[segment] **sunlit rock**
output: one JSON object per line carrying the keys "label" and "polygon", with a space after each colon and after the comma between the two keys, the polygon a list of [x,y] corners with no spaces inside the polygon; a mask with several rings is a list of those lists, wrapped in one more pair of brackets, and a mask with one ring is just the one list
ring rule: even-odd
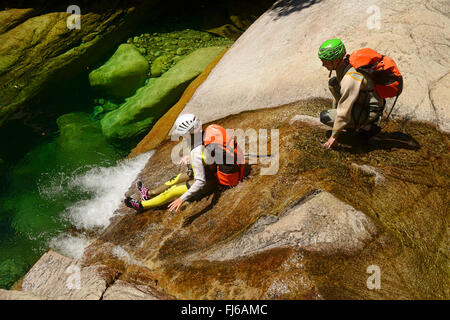
{"label": "sunlit rock", "polygon": [[146,85],[141,88],[118,109],[108,113],[101,121],[102,130],[107,138],[116,140],[133,139],[146,133],[156,121],[161,116],[171,107],[175,104],[191,81],[201,73],[225,48],[223,47],[209,47],[196,50],[179,62],[173,67],[159,78],[153,79]]}
{"label": "sunlit rock", "polygon": [[376,233],[376,228],[372,221],[364,214],[339,200],[327,192],[319,191],[300,202],[278,218],[271,216],[263,216],[240,238],[227,243],[222,249],[215,248],[213,253],[205,258],[212,260],[228,260],[238,257],[257,253],[261,251],[279,247],[292,247],[325,254],[340,253],[350,254],[361,250],[368,241],[372,240]]}
{"label": "sunlit rock", "polygon": [[[208,112],[204,113],[205,121],[210,121],[247,110],[277,106],[312,97],[331,97],[328,90],[328,73],[317,56],[317,50],[326,39],[342,38],[348,53],[361,48],[369,47],[393,58],[404,76],[404,89],[392,115],[433,122],[443,130],[449,131],[450,115],[448,104],[448,74],[450,70],[450,61],[447,53],[450,42],[447,36],[450,31],[450,19],[448,15],[448,1],[414,0],[403,2],[383,0],[372,3],[362,0],[353,0],[342,2],[329,0],[315,1],[302,1],[282,0],[277,2],[254,22],[237,40],[185,108],[184,112],[197,114],[208,108]],[[392,105],[393,99],[388,99],[388,109]]]}
{"label": "sunlit rock", "polygon": [[41,296],[36,295],[25,292],[14,290],[8,290],[0,289],[0,300],[46,300],[46,298]]}
{"label": "sunlit rock", "polygon": [[111,58],[103,65],[89,74],[89,79],[91,87],[96,91],[106,96],[122,98],[130,96],[135,93],[136,90],[144,84],[147,74],[149,66],[147,61],[136,47],[130,44],[121,44]]}
{"label": "sunlit rock", "polygon": [[23,292],[46,297],[50,299],[67,300],[99,300],[109,284],[114,280],[115,273],[104,266],[96,266],[82,267],[78,262],[52,251],[50,251],[43,255],[40,259],[27,274],[24,278],[21,287]]}

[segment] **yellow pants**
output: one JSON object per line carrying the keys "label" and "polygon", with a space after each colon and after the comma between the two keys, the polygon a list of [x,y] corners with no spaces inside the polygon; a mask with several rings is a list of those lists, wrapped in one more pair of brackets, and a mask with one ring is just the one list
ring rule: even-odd
{"label": "yellow pants", "polygon": [[182,184],[174,185],[162,193],[155,197],[148,200],[145,200],[141,202],[142,205],[144,209],[147,209],[161,206],[176,199],[185,193],[188,189],[186,182]]}
{"label": "yellow pants", "polygon": [[186,192],[188,188],[186,184],[186,181],[193,183],[188,175],[184,173],[180,173],[180,174],[168,181],[163,185],[155,189],[148,192],[149,195],[156,195],[156,196],[148,200],[141,201],[143,208],[146,209],[158,207],[170,202],[176,199]]}
{"label": "yellow pants", "polygon": [[[140,201],[144,209],[159,207],[176,199],[185,193],[188,189],[188,185],[190,186],[196,181],[186,173],[181,173],[157,188],[152,190],[148,191],[148,196],[155,196],[148,200]],[[218,182],[216,178],[212,177],[207,178],[206,185],[199,194],[202,195],[207,194],[214,191],[217,187]]]}

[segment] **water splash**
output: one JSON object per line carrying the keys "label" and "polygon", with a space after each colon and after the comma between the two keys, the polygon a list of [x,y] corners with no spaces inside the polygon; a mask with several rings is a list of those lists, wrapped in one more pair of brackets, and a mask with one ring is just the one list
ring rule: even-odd
{"label": "water splash", "polygon": [[[67,188],[80,191],[90,195],[90,197],[78,201],[66,208],[62,216],[80,232],[98,233],[105,229],[110,223],[110,219],[121,203],[123,196],[139,173],[143,169],[149,158],[153,155],[153,151],[132,158],[119,161],[115,166],[107,167],[94,167],[84,173],[73,176],[67,181],[67,177],[64,177]],[[82,233],[75,236],[63,233],[51,239],[50,243],[50,247],[68,256],[75,258],[81,258],[84,250],[93,240]],[[60,183],[54,182],[55,190],[47,190],[47,195],[60,190]]]}
{"label": "water splash", "polygon": [[142,266],[142,262],[136,259],[128,252],[122,247],[118,245],[112,249],[112,253],[117,257],[123,261],[129,264],[134,264],[140,266]]}
{"label": "water splash", "polygon": [[49,246],[54,250],[68,257],[75,259],[81,259],[83,255],[85,248],[89,246],[94,240],[94,239],[88,237],[82,234],[70,235],[62,233],[58,236],[50,240]]}

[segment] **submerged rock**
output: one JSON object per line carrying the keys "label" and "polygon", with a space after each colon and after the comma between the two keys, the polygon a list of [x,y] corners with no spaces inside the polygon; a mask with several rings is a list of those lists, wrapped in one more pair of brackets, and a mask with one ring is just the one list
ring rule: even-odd
{"label": "submerged rock", "polygon": [[167,71],[168,68],[170,64],[170,61],[168,57],[164,55],[162,56],[160,56],[154,60],[151,66],[151,74],[153,77],[157,77],[161,76],[163,72]]}
{"label": "submerged rock", "polygon": [[[87,165],[99,162],[99,155],[103,155],[105,163],[118,157],[117,152],[109,143],[102,133],[99,122],[93,119],[90,114],[80,112],[63,115],[57,119],[57,123],[60,134],[55,140],[56,145],[58,149],[57,159],[64,162],[68,165],[76,168],[81,165]],[[101,108],[105,109],[106,104]]]}
{"label": "submerged rock", "polygon": [[153,80],[143,87],[138,90],[135,95],[129,98],[120,108],[109,113],[101,120],[101,124],[103,132],[107,138],[118,140],[136,139],[146,133],[161,115],[165,113],[171,106],[175,104],[191,81],[201,73],[225,48],[223,47],[209,47],[196,50],[178,63],[161,77]]}
{"label": "submerged rock", "polygon": [[147,61],[141,54],[141,50],[137,49],[134,45],[126,44],[121,44],[111,58],[103,65],[89,74],[89,80],[92,88],[105,96],[110,96],[120,98],[128,97],[135,93],[136,90],[144,84],[147,74],[149,66]]}
{"label": "submerged rock", "polygon": [[222,56],[227,52],[225,50],[215,58],[195,80],[191,82],[177,103],[158,120],[152,128],[150,132],[144,137],[130,153],[129,157],[133,157],[140,153],[144,153],[156,148],[159,144],[165,140],[176,119],[186,104],[191,98],[197,89],[206,79],[211,71],[220,60]]}

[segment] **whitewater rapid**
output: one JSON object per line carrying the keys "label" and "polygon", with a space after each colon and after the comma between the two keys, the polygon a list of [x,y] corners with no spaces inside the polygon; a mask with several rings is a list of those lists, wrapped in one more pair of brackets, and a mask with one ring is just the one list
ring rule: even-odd
{"label": "whitewater rapid", "polygon": [[[121,203],[124,195],[152,155],[155,151],[151,151],[129,159],[120,160],[115,166],[107,167],[95,167],[84,173],[80,174],[75,174],[69,178],[65,186],[68,190],[62,192],[67,192],[71,189],[75,189],[80,190],[92,195],[89,199],[80,200],[71,205],[61,214],[77,231],[63,232],[49,240],[49,247],[54,250],[59,252],[64,255],[79,260],[82,256],[86,247],[90,245],[95,239],[92,234],[97,235],[109,225],[110,219]],[[54,191],[61,192],[61,188],[57,186]]]}

